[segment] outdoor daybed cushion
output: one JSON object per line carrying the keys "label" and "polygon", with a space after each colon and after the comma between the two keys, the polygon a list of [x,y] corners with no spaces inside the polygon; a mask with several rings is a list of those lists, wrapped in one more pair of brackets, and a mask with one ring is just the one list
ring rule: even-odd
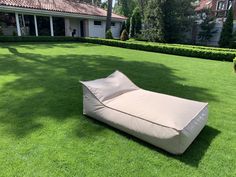
{"label": "outdoor daybed cushion", "polygon": [[83,85],[83,113],[88,116],[108,124],[114,127],[152,144],[169,152],[175,154],[182,154],[197,136],[206,124],[208,115],[208,104],[167,95],[153,92],[142,89],[138,87],[127,78],[123,73],[117,71],[106,78],[90,81],[81,82]]}

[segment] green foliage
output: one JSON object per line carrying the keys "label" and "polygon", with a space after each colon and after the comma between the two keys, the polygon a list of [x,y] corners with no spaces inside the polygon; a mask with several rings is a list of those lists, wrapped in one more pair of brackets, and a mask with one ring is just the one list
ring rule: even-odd
{"label": "green foliage", "polygon": [[0,25],[0,36],[3,36],[3,31]]}
{"label": "green foliage", "polygon": [[163,13],[164,33],[164,40],[168,43],[174,43],[186,41],[185,40],[184,32],[186,32],[190,30],[193,24],[194,20],[193,15],[194,17],[194,7],[190,4],[196,0],[164,0],[163,7]]}
{"label": "green foliage", "polygon": [[17,36],[17,35],[16,31],[13,31],[12,34],[13,36]]}
{"label": "green foliage", "polygon": [[228,12],[226,21],[224,22],[223,27],[221,32],[221,36],[219,42],[219,46],[222,47],[229,47],[232,39],[233,33],[232,35],[233,31],[233,8],[231,8]]}
{"label": "green foliage", "polygon": [[111,29],[109,29],[106,33],[106,39],[113,39],[113,37]]}
{"label": "green foliage", "polygon": [[124,42],[123,41],[94,38],[76,38],[81,42],[87,42],[91,43],[98,44],[113,46],[138,50],[148,51],[153,52],[163,53],[176,55],[201,58],[216,60],[225,61],[232,61],[235,56],[235,52],[225,51],[221,51],[195,48],[185,47],[182,45],[175,45],[161,44],[155,45],[147,43]]}
{"label": "green foliage", "polygon": [[147,7],[148,5],[148,1],[146,0],[135,0],[137,5],[140,9],[141,15],[142,15],[142,19],[144,19],[144,15]]}
{"label": "green foliage", "polygon": [[126,41],[130,38],[129,37],[128,33],[126,29],[124,29],[121,35],[120,40],[122,41]]}
{"label": "green foliage", "polygon": [[213,36],[213,35],[218,31],[214,30],[215,26],[215,18],[216,17],[212,16],[212,11],[208,9],[205,9],[200,12],[201,15],[200,20],[202,20],[202,21],[200,25],[201,30],[198,35],[199,39],[200,39],[201,43],[207,45],[207,43]]}
{"label": "green foliage", "polygon": [[159,0],[150,0],[148,4],[147,10],[146,12],[144,21],[146,29],[144,31],[143,29],[143,34],[144,38],[150,41],[155,42],[164,42],[164,24],[162,16],[163,16],[163,7],[162,9],[163,4],[164,3]]}
{"label": "green foliage", "polygon": [[130,27],[130,36],[133,37],[137,37],[141,32],[142,26],[141,13],[139,8],[137,7],[136,7],[133,12],[132,16],[130,20],[131,20]]}
{"label": "green foliage", "polygon": [[136,0],[118,0],[116,4],[115,3],[114,11],[115,13],[123,15],[127,17],[131,17],[133,11],[137,4],[135,1]]}
{"label": "green foliage", "polygon": [[191,27],[194,20],[193,21],[192,17],[194,13],[194,9],[191,3],[194,0],[150,0],[147,7],[145,17],[145,21],[144,19],[146,29],[143,33],[146,38],[150,41],[162,41],[166,42],[171,43],[181,42],[184,41],[184,37],[183,33],[188,31]]}
{"label": "green foliage", "polygon": [[236,32],[233,32],[232,38],[230,44],[230,46],[229,47],[233,49],[236,49]]}
{"label": "green foliage", "polygon": [[125,29],[126,29],[129,34],[130,32],[130,24],[131,26],[130,22],[130,18],[128,18],[125,23]]}
{"label": "green foliage", "polygon": [[209,50],[217,51],[221,51],[228,52],[236,53],[236,49],[225,48],[213,47],[205,46],[195,45],[179,44],[167,44],[163,43],[151,42],[143,42],[143,40],[137,39],[131,39],[133,40],[129,40],[129,41],[142,44],[158,45],[165,45],[177,47],[181,47],[193,49]]}
{"label": "green foliage", "polygon": [[106,11],[108,8],[108,2],[106,1],[101,3],[101,8],[105,9]]}

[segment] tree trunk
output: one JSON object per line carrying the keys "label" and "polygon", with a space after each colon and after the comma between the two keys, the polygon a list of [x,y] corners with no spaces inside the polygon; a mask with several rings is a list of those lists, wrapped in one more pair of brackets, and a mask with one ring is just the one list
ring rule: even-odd
{"label": "tree trunk", "polygon": [[106,32],[111,29],[111,24],[112,10],[112,0],[108,0],[108,8],[107,12],[106,27]]}

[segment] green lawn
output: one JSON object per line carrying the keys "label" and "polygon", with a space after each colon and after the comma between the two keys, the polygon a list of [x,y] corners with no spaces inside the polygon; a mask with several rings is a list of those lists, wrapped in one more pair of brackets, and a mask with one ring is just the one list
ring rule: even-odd
{"label": "green lawn", "polygon": [[[21,176],[54,177],[64,176],[68,177],[79,176],[110,177],[114,176],[127,177],[132,176],[136,177],[177,176],[183,177],[188,176],[197,176],[208,177],[236,176],[236,75],[233,71],[233,64],[229,62],[223,62],[183,57],[147,52],[89,44],[64,43],[60,44],[51,43],[39,44],[30,43],[26,44],[0,44],[0,176]],[[82,115],[82,90],[78,80],[87,80],[107,76],[116,69],[120,70],[130,77],[137,85],[145,89],[195,100],[209,102],[209,119],[208,124],[186,152],[180,156],[173,156],[157,148],[99,122]]]}

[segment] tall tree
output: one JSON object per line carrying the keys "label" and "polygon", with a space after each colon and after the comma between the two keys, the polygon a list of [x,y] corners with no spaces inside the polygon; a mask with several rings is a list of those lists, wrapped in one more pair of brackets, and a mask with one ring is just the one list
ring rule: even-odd
{"label": "tall tree", "polygon": [[[137,0],[116,0],[116,2],[114,8],[114,12],[118,14],[123,15],[129,18],[127,19],[125,24],[125,28],[129,34],[130,28],[130,22],[133,11],[137,6],[138,4]],[[144,0],[146,1],[148,0]]]}
{"label": "tall tree", "polygon": [[164,33],[163,14],[163,2],[160,0],[150,0],[148,4],[147,10],[145,14],[145,18],[144,20],[145,24],[145,28],[146,28],[143,32],[143,37],[148,40],[151,41],[155,42],[159,41],[160,42],[164,42]]}
{"label": "tall tree", "polygon": [[101,8],[106,9],[107,11],[108,5],[107,1],[101,3]]}
{"label": "tall tree", "polygon": [[144,17],[146,8],[148,4],[148,0],[136,0],[136,3],[140,9],[141,14],[142,16],[142,20]]}
{"label": "tall tree", "polygon": [[135,3],[136,0],[117,0],[115,4],[114,11],[116,13],[123,15],[127,17],[131,17],[132,13],[134,9],[137,5],[136,1]]}
{"label": "tall tree", "polygon": [[108,0],[108,7],[107,12],[106,27],[106,32],[111,29],[111,25],[112,11],[112,0]]}
{"label": "tall tree", "polygon": [[228,12],[226,21],[225,22],[223,25],[223,26],[220,39],[219,42],[219,46],[222,47],[229,47],[231,41],[233,36],[232,37],[233,29],[233,8],[231,8]]}
{"label": "tall tree", "polygon": [[141,14],[139,7],[136,7],[133,12],[131,19],[130,26],[130,36],[133,37],[137,37],[137,34],[138,36],[141,32],[142,24],[141,17],[142,19]]}
{"label": "tall tree", "polygon": [[194,13],[194,8],[191,3],[196,0],[166,0],[163,7],[164,15],[165,35],[164,37],[166,42],[173,43],[177,42],[181,42],[184,38],[184,32],[187,32],[191,28],[193,21],[192,17]]}
{"label": "tall tree", "polygon": [[216,16],[212,15],[212,11],[208,9],[203,9],[200,13],[200,20],[202,21],[200,25],[200,29],[201,29],[198,35],[198,37],[203,45],[207,45],[207,44],[209,41],[217,31],[218,30],[214,30],[216,22],[215,24],[215,17]]}
{"label": "tall tree", "polygon": [[[147,29],[151,26],[163,36],[159,36],[159,38],[166,42],[170,43],[174,43],[179,42],[184,38],[183,33],[187,31],[191,26],[191,24],[193,21],[192,17],[194,13],[194,8],[191,3],[195,0],[150,0],[147,7],[145,17],[145,22]],[[154,21],[159,19],[159,22]],[[161,29],[161,34],[160,32]]]}

